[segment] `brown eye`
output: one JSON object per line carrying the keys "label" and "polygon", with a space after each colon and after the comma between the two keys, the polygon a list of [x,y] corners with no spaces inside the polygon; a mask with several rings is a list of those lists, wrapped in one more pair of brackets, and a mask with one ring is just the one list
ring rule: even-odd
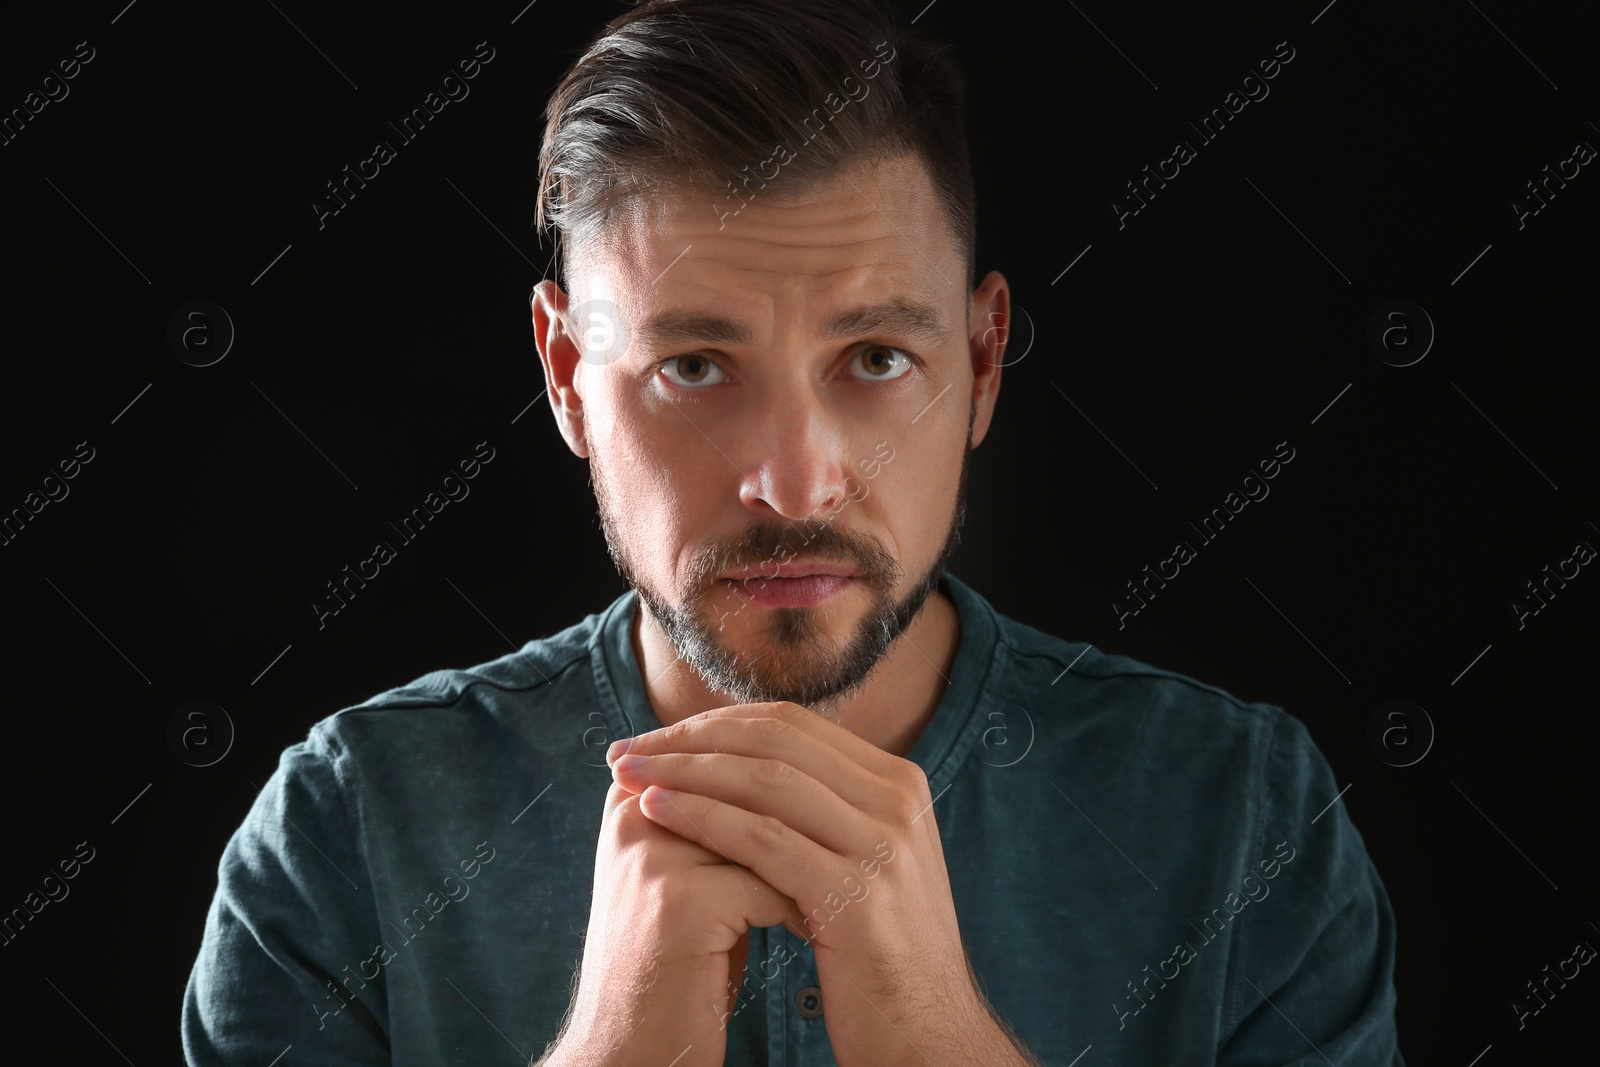
{"label": "brown eye", "polygon": [[881,380],[891,380],[901,376],[911,369],[912,362],[908,354],[903,350],[888,345],[869,345],[860,350],[852,361],[852,365],[858,363],[864,368],[865,373],[857,376]]}
{"label": "brown eye", "polygon": [[662,362],[660,370],[670,381],[680,386],[691,387],[717,383],[722,379],[715,376],[722,374],[721,368],[704,356],[694,353],[672,357]]}

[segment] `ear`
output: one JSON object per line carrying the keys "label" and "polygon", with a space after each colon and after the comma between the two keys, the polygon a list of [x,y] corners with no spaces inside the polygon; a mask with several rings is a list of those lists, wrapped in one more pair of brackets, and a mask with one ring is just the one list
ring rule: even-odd
{"label": "ear", "polygon": [[530,302],[535,340],[543,368],[548,394],[560,432],[573,453],[580,457],[588,457],[583,424],[584,414],[582,398],[577,387],[576,377],[582,354],[566,330],[564,319],[568,304],[567,294],[553,281],[546,279],[538,283],[532,291]]}
{"label": "ear", "polygon": [[973,293],[970,309],[970,326],[969,349],[973,374],[973,400],[977,407],[972,432],[972,441],[974,448],[982,441],[990,423],[1000,387],[1001,373],[1011,329],[1011,312],[1008,282],[998,271],[990,271]]}

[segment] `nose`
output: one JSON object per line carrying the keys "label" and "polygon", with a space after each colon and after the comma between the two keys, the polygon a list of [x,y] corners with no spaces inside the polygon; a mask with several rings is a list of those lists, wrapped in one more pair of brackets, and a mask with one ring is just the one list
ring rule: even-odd
{"label": "nose", "polygon": [[813,391],[792,388],[765,399],[751,412],[753,449],[742,468],[740,497],[746,508],[792,521],[829,515],[843,504],[847,491],[845,462],[846,436],[836,417]]}

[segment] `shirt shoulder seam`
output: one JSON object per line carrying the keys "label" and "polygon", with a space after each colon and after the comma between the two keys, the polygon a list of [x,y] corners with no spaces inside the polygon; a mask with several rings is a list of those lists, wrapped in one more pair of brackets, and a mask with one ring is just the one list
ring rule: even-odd
{"label": "shirt shoulder seam", "polygon": [[367,711],[447,709],[459,704],[474,687],[481,685],[506,693],[522,693],[553,684],[576,665],[591,657],[592,649],[585,647],[575,651],[572,656],[545,676],[524,685],[512,686],[473,673],[473,669],[447,669],[431,673],[448,675],[455,679],[464,676],[467,680],[456,691],[443,693],[429,693],[410,690],[416,681],[376,695],[361,703],[341,709],[334,716]]}
{"label": "shirt shoulder seam", "polygon": [[[1221,698],[1240,710],[1260,711],[1265,708],[1281,711],[1278,706],[1270,703],[1246,700],[1226,690],[1171,670],[1149,665],[1140,665],[1136,667],[1100,667],[1097,673],[1087,673],[1074,667],[1073,671],[1081,677],[1105,680],[1121,677],[1156,678],[1176,683]],[[1066,667],[1075,662],[1058,653],[1048,650],[1024,648],[1009,640],[1009,644],[1017,655],[1046,659]]]}

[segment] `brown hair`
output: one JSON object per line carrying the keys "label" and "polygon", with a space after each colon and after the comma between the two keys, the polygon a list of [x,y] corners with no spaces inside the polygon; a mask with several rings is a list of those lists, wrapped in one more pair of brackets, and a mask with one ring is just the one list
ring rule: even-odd
{"label": "brown hair", "polygon": [[590,240],[625,201],[666,191],[706,196],[707,208],[724,222],[751,197],[796,194],[849,168],[914,152],[927,167],[966,265],[968,290],[975,286],[975,201],[965,133],[963,80],[949,49],[897,24],[894,13],[880,0],[647,0],[608,23],[566,73],[546,104],[535,225],[554,228],[558,256]]}

